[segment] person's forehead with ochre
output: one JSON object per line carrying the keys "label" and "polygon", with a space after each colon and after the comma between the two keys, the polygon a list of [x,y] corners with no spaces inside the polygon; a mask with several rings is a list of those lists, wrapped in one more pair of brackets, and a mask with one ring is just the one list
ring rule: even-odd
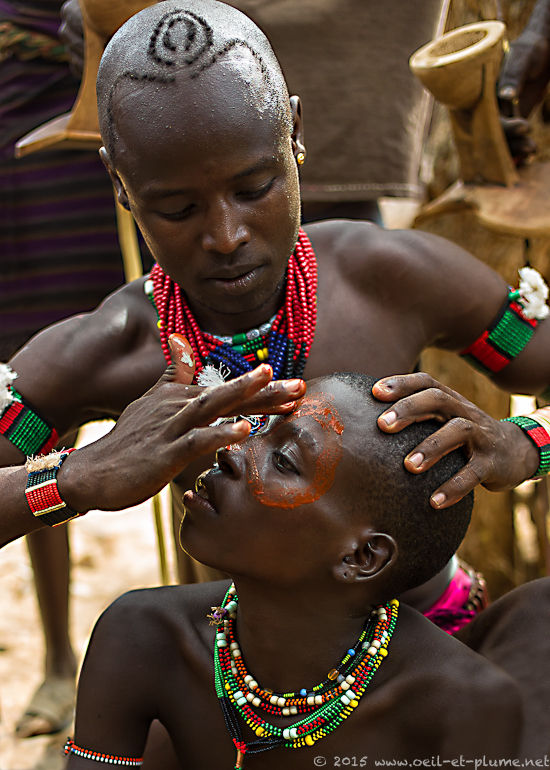
{"label": "person's forehead with ochre", "polygon": [[301,488],[292,488],[282,477],[278,486],[266,486],[262,472],[260,446],[258,441],[250,443],[250,453],[251,457],[248,471],[251,490],[256,498],[265,505],[290,509],[301,505],[315,502],[332,487],[338,465],[342,456],[342,437],[344,427],[332,396],[326,392],[311,392],[300,400],[294,413],[272,429],[271,440],[276,442],[279,434],[291,441],[295,441],[302,454],[309,457],[312,464],[312,471],[308,479],[308,483]]}

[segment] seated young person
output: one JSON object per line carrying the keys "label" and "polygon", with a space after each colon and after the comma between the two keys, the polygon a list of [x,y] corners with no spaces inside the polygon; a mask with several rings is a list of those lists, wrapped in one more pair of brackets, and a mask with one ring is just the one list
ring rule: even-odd
{"label": "seated young person", "polygon": [[[190,339],[198,371],[211,363],[232,378],[264,361],[272,366],[275,379],[314,378],[349,368],[381,376],[413,371],[423,350],[431,345],[464,354],[483,365],[499,386],[518,392],[541,392],[550,382],[548,346],[550,323],[525,319],[522,304],[498,274],[450,242],[419,231],[387,231],[367,221],[326,220],[301,228],[299,171],[307,157],[299,96],[289,96],[281,69],[267,39],[251,20],[227,4],[208,0],[166,0],[148,6],[119,29],[107,45],[98,73],[98,108],[103,144],[101,155],[114,183],[120,204],[130,210],[156,263],[150,277],[134,281],[108,297],[95,312],[72,317],[41,332],[9,361],[18,378],[0,393],[0,467],[19,465],[91,419],[120,416],[125,407],[155,384],[170,359],[167,335],[176,330]],[[46,632],[46,679],[72,682],[75,665],[67,624],[67,542],[63,528],[34,533],[33,561]],[[488,443],[488,468],[497,447],[510,461],[507,484],[536,466],[520,428],[507,422]],[[473,581],[450,560],[409,602],[423,610],[433,606],[457,574],[466,588],[476,590]],[[208,463],[200,457],[172,481],[176,501]],[[219,577],[219,573],[182,558],[179,565],[180,580]],[[127,470],[123,463],[111,466],[104,490],[110,497]],[[67,508],[80,512],[84,503],[78,490],[67,495]],[[454,621],[462,621],[464,609],[459,590],[454,605]],[[494,326],[503,354],[496,354],[487,330]],[[456,425],[450,427],[458,445],[466,439]]]}
{"label": "seated young person", "polygon": [[[292,415],[272,417],[261,431],[241,444],[219,450],[215,466],[198,477],[194,489],[184,493],[185,514],[180,535],[183,547],[200,561],[226,571],[234,581],[140,590],[121,597],[100,617],[93,634],[80,679],[75,738],[67,743],[70,770],[91,768],[94,761],[140,766],[151,722],[158,719],[169,733],[181,768],[311,768],[319,755],[331,766],[335,757],[356,757],[361,766],[372,767],[375,759],[514,757],[522,752],[522,690],[510,674],[436,627],[415,610],[393,598],[428,579],[442,568],[461,542],[471,517],[472,495],[440,512],[429,505],[429,492],[462,464],[458,452],[451,453],[427,473],[415,476],[405,471],[402,456],[434,427],[428,423],[414,425],[393,437],[382,432],[375,423],[384,406],[371,397],[372,378],[347,372],[313,380]],[[514,626],[511,637],[523,658],[529,638]],[[167,768],[165,763],[149,754],[143,766]],[[513,670],[514,652],[509,648],[506,658]],[[499,610],[497,601],[486,613]]]}

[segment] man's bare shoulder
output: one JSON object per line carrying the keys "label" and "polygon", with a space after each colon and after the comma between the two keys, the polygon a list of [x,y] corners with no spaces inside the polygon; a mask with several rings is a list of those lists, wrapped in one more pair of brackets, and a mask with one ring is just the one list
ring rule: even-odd
{"label": "man's bare shoulder", "polygon": [[443,259],[459,248],[444,239],[429,233],[411,229],[391,230],[371,222],[351,220],[327,220],[306,226],[306,231],[312,242],[322,269],[329,265],[339,268],[344,275],[354,280],[358,277],[369,275],[368,285],[379,279],[387,282],[388,270],[411,270],[413,274],[427,261],[434,259]]}
{"label": "man's bare shoulder", "polygon": [[116,416],[130,401],[135,399],[154,383],[162,371],[164,364],[156,327],[156,317],[154,309],[143,291],[143,279],[139,279],[113,292],[94,311],[73,316],[46,328],[33,337],[9,362],[18,375],[17,386],[26,398],[40,410],[43,415],[61,430],[66,430],[85,420],[100,416]]}

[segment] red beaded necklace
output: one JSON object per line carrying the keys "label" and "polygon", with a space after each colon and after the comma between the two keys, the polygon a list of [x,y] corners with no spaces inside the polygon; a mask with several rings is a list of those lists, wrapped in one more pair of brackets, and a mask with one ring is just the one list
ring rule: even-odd
{"label": "red beaded necklace", "polygon": [[[300,228],[297,245],[289,260],[286,275],[285,299],[266,336],[267,362],[273,367],[275,379],[301,376],[314,338],[316,319],[317,267],[315,255],[306,233]],[[195,357],[197,375],[206,364],[228,367],[231,379],[251,369],[259,363],[254,356],[243,354],[219,338],[201,330],[186,300],[184,292],[162,269],[159,265],[155,264],[151,273],[153,285],[153,300],[158,313],[161,344],[167,363],[171,362],[167,338],[174,332],[182,334],[189,340]]]}

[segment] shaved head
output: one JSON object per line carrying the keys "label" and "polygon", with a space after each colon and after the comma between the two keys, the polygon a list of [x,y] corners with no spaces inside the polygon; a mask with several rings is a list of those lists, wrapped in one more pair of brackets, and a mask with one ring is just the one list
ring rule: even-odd
{"label": "shaved head", "polygon": [[278,121],[290,132],[292,128],[288,91],[279,65],[266,37],[249,18],[232,7],[215,0],[165,0],[145,9],[128,20],[115,34],[105,49],[98,72],[97,89],[100,128],[104,144],[111,158],[118,139],[117,128],[117,100],[122,100],[127,92],[133,95],[130,108],[135,112],[136,121],[140,119],[140,107],[149,107],[148,120],[155,102],[153,95],[160,87],[171,89],[173,102],[184,103],[192,120],[194,103],[210,100],[214,104],[219,101],[236,110],[243,104],[256,110],[258,114]]}

